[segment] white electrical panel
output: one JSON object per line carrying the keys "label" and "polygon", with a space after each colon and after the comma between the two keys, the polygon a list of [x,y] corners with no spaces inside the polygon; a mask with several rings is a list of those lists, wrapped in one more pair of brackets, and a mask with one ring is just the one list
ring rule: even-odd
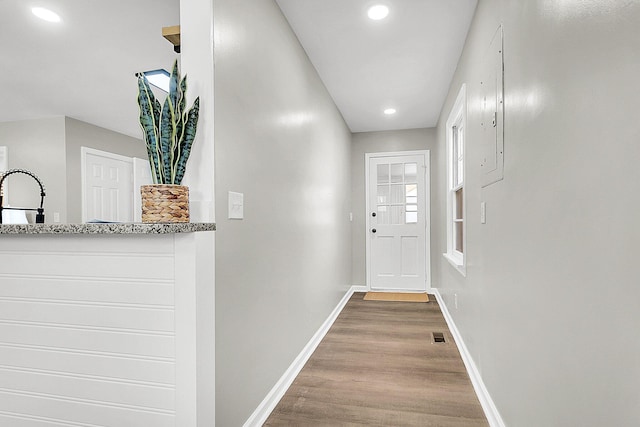
{"label": "white electrical panel", "polygon": [[504,163],[504,118],[503,77],[504,73],[503,58],[503,31],[501,25],[496,32],[485,55],[481,73],[480,87],[482,96],[481,101],[481,134],[482,160],[481,164],[482,176],[482,188],[503,179]]}

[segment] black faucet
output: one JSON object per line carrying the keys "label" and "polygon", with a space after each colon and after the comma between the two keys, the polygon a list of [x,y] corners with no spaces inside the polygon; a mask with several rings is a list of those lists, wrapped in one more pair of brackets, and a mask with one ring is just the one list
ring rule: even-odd
{"label": "black faucet", "polygon": [[[44,223],[45,218],[44,214],[44,210],[43,206],[45,194],[45,190],[44,186],[41,181],[34,173],[27,170],[21,169],[12,169],[3,173],[0,177],[0,224],[2,224],[2,210],[22,210],[37,211],[35,223]],[[11,175],[16,173],[20,173],[25,174],[30,176],[36,180],[40,187],[40,191],[41,199],[39,208],[25,208],[3,207],[3,183],[6,178]]]}

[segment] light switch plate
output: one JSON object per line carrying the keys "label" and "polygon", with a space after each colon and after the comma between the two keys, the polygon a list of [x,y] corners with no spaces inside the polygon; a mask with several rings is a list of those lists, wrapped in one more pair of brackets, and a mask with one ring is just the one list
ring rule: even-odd
{"label": "light switch plate", "polygon": [[228,193],[228,219],[244,219],[243,193],[232,192],[230,190]]}
{"label": "light switch plate", "polygon": [[481,224],[486,224],[486,204],[485,202],[481,202],[480,210],[481,216]]}

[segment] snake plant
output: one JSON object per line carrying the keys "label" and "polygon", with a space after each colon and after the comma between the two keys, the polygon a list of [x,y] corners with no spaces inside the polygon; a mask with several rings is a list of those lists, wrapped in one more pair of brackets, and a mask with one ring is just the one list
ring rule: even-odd
{"label": "snake plant", "polygon": [[187,161],[189,157],[196,132],[199,113],[199,96],[195,99],[192,108],[186,111],[186,93],[187,87],[186,76],[181,79],[176,59],[171,74],[169,92],[163,104],[158,101],[151,90],[148,80],[141,72],[138,77],[138,103],[140,111],[140,122],[143,132],[149,158],[153,180],[154,184],[173,184],[180,185],[184,176]]}

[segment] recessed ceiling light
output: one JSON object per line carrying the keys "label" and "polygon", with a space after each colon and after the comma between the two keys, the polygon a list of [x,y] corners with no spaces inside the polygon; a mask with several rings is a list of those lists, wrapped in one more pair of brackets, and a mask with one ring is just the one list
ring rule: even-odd
{"label": "recessed ceiling light", "polygon": [[54,12],[48,9],[40,7],[33,7],[31,10],[33,14],[37,17],[46,21],[56,23],[61,21],[60,16]]}
{"label": "recessed ceiling light", "polygon": [[374,5],[368,9],[368,17],[373,20],[380,20],[385,18],[389,13],[389,9],[387,6],[383,5]]}
{"label": "recessed ceiling light", "polygon": [[170,73],[166,70],[162,69],[153,70],[142,72],[147,79],[150,84],[168,93],[170,84]]}
{"label": "recessed ceiling light", "polygon": [[392,115],[396,113],[396,109],[392,108],[388,108],[384,110],[384,114],[387,115]]}

